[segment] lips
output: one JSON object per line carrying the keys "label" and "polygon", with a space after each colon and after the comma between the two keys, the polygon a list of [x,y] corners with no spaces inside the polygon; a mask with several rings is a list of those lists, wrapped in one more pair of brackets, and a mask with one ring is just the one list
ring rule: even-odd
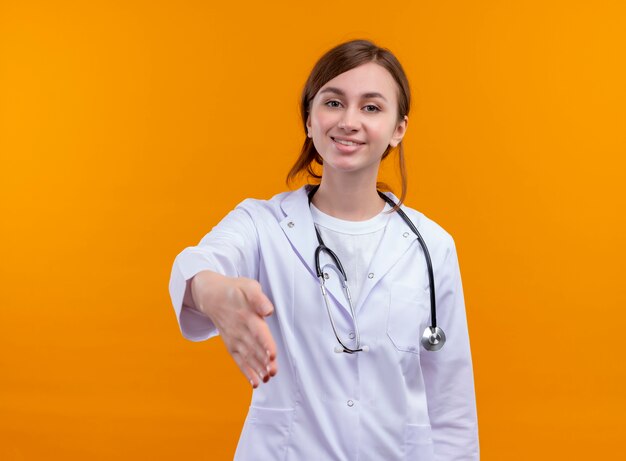
{"label": "lips", "polygon": [[337,143],[346,146],[358,146],[364,144],[364,143],[357,140],[353,140],[344,138],[331,137],[332,140]]}
{"label": "lips", "polygon": [[354,139],[345,138],[331,137],[334,147],[339,153],[349,155],[357,152],[366,144]]}

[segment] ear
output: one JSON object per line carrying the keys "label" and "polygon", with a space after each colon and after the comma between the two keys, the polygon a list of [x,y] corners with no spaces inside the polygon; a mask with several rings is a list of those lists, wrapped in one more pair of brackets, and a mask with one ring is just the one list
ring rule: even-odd
{"label": "ear", "polygon": [[408,124],[408,116],[405,115],[401,121],[397,124],[392,137],[390,141],[390,146],[395,147],[401,142],[406,132]]}
{"label": "ear", "polygon": [[311,132],[311,117],[309,112],[307,115],[306,123],[307,133],[307,137],[311,138],[312,137]]}

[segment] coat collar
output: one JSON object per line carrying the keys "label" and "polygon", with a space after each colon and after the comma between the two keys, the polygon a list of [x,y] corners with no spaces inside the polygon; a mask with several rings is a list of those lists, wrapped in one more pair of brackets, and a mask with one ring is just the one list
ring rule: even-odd
{"label": "coat collar", "polygon": [[309,270],[313,276],[317,279],[315,268],[315,251],[318,245],[313,221],[309,206],[306,187],[304,186],[299,189],[286,195],[280,205],[285,217],[280,221],[280,225],[291,244],[294,250],[302,262]]}
{"label": "coat collar", "polygon": [[[315,251],[318,245],[314,224],[309,205],[306,185],[299,189],[286,195],[280,205],[285,217],[280,221],[280,225],[299,259],[309,271],[314,281],[318,284],[315,266]],[[372,259],[368,273],[373,275],[365,281],[358,301],[355,305],[355,311],[358,312],[371,291],[405,253],[414,242],[416,238],[402,218],[396,213],[392,213],[379,245]],[[328,289],[336,302],[349,312],[349,307],[342,292],[336,290]],[[399,200],[391,193],[385,193],[396,202]],[[419,228],[420,223],[414,219],[415,226]],[[402,209],[408,212],[404,205]]]}

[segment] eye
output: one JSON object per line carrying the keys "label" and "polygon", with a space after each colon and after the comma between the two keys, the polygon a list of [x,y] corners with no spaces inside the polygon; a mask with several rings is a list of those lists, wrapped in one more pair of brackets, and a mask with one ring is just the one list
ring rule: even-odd
{"label": "eye", "polygon": [[335,100],[330,100],[326,102],[325,105],[329,107],[334,108],[340,107],[341,103],[339,101]]}
{"label": "eye", "polygon": [[371,104],[364,106],[364,110],[367,112],[375,113],[376,112],[380,112],[381,109],[375,105]]}

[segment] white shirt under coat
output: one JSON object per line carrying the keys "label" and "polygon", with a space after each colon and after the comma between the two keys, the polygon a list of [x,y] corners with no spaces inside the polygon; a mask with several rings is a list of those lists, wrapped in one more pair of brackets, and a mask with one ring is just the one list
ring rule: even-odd
{"label": "white shirt under coat", "polygon": [[[182,305],[187,280],[202,270],[212,270],[228,276],[257,279],[276,310],[267,322],[277,346],[278,374],[255,390],[237,449],[235,460],[368,460],[478,461],[479,451],[473,375],[461,277],[453,238],[437,224],[412,208],[402,207],[423,236],[433,261],[438,323],[448,338],[442,350],[430,353],[420,346],[421,335],[431,320],[426,263],[420,244],[399,215],[392,213],[372,261],[355,307],[362,342],[370,351],[353,354],[333,352],[337,343],[332,331],[315,272],[314,252],[318,244],[305,187],[295,191],[278,194],[268,201],[248,199],[242,202],[194,247],[188,247],[175,258],[170,281],[170,294],[183,336],[193,341],[205,340],[218,334],[210,319]],[[327,284],[334,317],[341,338],[348,338],[354,326],[340,285]]]}
{"label": "white shirt under coat", "polygon": [[[311,204],[311,215],[326,247],[335,253],[339,259],[347,277],[347,283],[354,304],[358,301],[362,288],[366,283],[365,279],[369,276],[373,277],[374,273],[368,273],[372,258],[379,245],[386,225],[390,217],[388,212],[392,208],[386,203],[383,211],[370,219],[363,221],[350,221],[339,219],[324,213]],[[325,272],[330,278],[338,276],[332,269]]]}

